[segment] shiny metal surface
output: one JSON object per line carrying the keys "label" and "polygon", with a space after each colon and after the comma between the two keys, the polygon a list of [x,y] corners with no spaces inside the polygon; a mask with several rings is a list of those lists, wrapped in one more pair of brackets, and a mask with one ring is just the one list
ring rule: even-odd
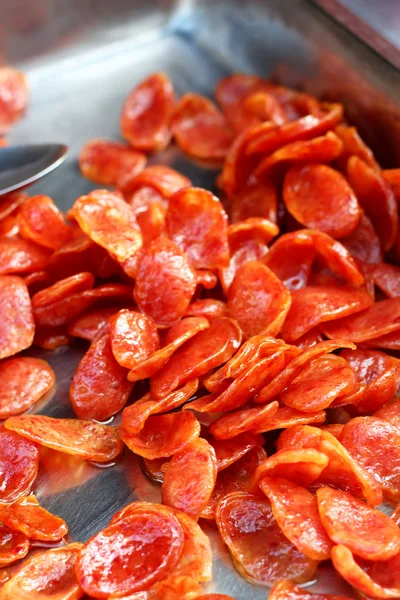
{"label": "shiny metal surface", "polygon": [[22,145],[0,148],[0,196],[7,193],[26,187],[34,183],[51,172],[63,163],[67,150],[66,145],[56,144],[32,144],[28,145]]}
{"label": "shiny metal surface", "polygon": [[[77,196],[97,187],[80,176],[76,159],[80,148],[87,139],[102,136],[120,140],[118,123],[121,106],[129,90],[150,72],[163,70],[170,75],[179,94],[191,90],[211,95],[217,79],[233,71],[255,72],[267,76],[273,75],[284,83],[297,84],[322,96],[341,99],[349,113],[387,162],[400,164],[400,137],[399,120],[400,73],[335,23],[317,7],[305,0],[214,0],[194,1],[71,0],[50,0],[39,2],[28,0],[1,0],[0,52],[27,71],[31,90],[31,101],[27,116],[11,133],[11,143],[63,142],[71,148],[63,167],[30,188],[32,193],[47,192],[63,210],[70,207]],[[114,512],[133,499],[160,501],[160,488],[145,477],[137,459],[128,451],[116,466],[100,469],[81,460],[48,451],[43,453],[36,493],[44,506],[65,518],[69,525],[72,539],[83,541],[106,524]],[[35,407],[35,411],[59,417],[73,416],[68,393],[72,375],[86,346],[78,342],[71,348],[37,353],[52,364],[57,376],[56,390],[51,398]],[[239,600],[265,600],[268,591],[248,584],[239,576],[213,527],[205,523],[205,529],[212,537],[214,554],[214,577],[207,590],[228,594]],[[173,147],[162,154],[151,158],[151,162],[162,162],[180,169],[197,185],[213,188],[215,173],[192,164]],[[350,596],[350,590],[336,578],[331,569],[321,566],[313,589]]]}

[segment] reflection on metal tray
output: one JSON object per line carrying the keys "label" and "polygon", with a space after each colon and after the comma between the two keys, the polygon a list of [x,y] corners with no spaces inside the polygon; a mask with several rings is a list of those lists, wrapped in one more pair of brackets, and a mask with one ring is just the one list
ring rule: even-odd
{"label": "reflection on metal tray", "polygon": [[[319,95],[343,100],[350,118],[356,122],[368,140],[387,162],[400,164],[400,119],[394,99],[400,97],[400,73],[338,25],[308,0],[248,0],[193,1],[141,0],[50,0],[39,2],[28,0],[0,0],[2,19],[0,26],[0,50],[9,62],[20,65],[29,75],[31,100],[27,117],[12,131],[11,143],[61,142],[71,147],[66,163],[30,190],[47,193],[66,211],[77,197],[97,187],[79,176],[76,158],[82,143],[93,137],[119,138],[118,120],[122,103],[131,88],[152,71],[164,71],[173,79],[178,95],[190,90],[211,95],[217,80],[233,71],[255,72],[265,76],[273,75],[284,83],[299,85]],[[160,489],[143,475],[138,459],[128,452],[115,467],[100,469],[76,458],[48,451],[43,453],[42,464],[36,488],[39,499],[45,507],[61,516],[68,522],[72,539],[83,541],[107,523],[114,512],[133,499],[160,501]],[[69,385],[76,366],[87,346],[77,343],[72,347],[41,353],[52,365],[57,375],[57,388],[51,399],[35,407],[35,411],[58,417],[74,416],[69,401]],[[260,600],[266,598],[266,590],[252,586],[239,576],[213,527],[206,524],[205,528],[213,540],[214,560],[214,578],[206,590],[229,594],[239,600]],[[173,166],[189,176],[196,185],[213,188],[215,172],[203,169],[190,162],[173,147],[150,160]],[[350,590],[334,576],[332,570],[321,567],[313,589],[350,596]]]}

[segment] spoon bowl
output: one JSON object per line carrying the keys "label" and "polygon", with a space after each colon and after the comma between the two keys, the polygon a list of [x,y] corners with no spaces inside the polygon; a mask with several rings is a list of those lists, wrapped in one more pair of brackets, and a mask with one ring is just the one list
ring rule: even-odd
{"label": "spoon bowl", "polygon": [[24,145],[5,147],[0,147],[0,196],[27,187],[52,171],[60,165],[65,160],[67,151],[67,146],[60,144],[35,144],[31,145]]}

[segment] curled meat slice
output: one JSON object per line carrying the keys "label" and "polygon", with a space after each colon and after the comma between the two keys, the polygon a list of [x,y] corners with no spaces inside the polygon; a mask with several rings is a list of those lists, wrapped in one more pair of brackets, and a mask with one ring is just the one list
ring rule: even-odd
{"label": "curled meat slice", "polygon": [[269,268],[257,261],[251,261],[240,266],[229,289],[228,298],[228,307],[231,313],[237,320],[243,331],[246,338],[262,333],[273,336],[279,333],[291,306],[291,294]]}
{"label": "curled meat slice", "polygon": [[75,565],[83,544],[73,543],[65,546],[44,551],[35,554],[22,565],[10,578],[1,589],[2,600],[14,600],[18,598],[31,598],[59,600],[78,600],[83,595],[75,573]]}
{"label": "curled meat slice", "polygon": [[318,503],[316,498],[306,489],[282,478],[263,477],[259,484],[261,489],[271,502],[272,512],[279,526],[285,535],[298,549],[311,559],[318,560],[329,560],[333,544],[325,530],[318,511]]}
{"label": "curled meat slice", "polygon": [[324,528],[334,543],[345,545],[355,554],[368,560],[386,560],[395,556],[400,551],[400,530],[394,522],[385,514],[368,506],[365,502],[353,497],[350,493],[327,487],[323,487],[317,490],[318,509]]}
{"label": "curled meat slice", "polygon": [[344,177],[338,172],[326,165],[316,164],[318,165],[292,166],[287,173],[284,180],[283,197],[288,211],[295,219],[305,226],[313,229],[317,229],[337,239],[350,235],[357,227],[361,213],[356,196]]}
{"label": "curled meat slice", "polygon": [[157,398],[161,398],[188,381],[205,374],[229,360],[241,344],[241,332],[236,322],[228,318],[222,318],[211,321],[209,328],[202,331],[188,341],[174,353],[162,369],[155,374],[151,379],[150,385],[152,394]]}
{"label": "curled meat slice", "polygon": [[400,591],[400,574],[399,553],[393,558],[386,561],[368,561],[354,557],[350,549],[343,545],[338,545],[333,547],[331,555],[332,562],[335,568],[342,577],[352,586],[357,590],[369,597],[377,597],[383,599],[395,598],[399,597]]}
{"label": "curled meat slice", "polygon": [[196,520],[209,501],[214,488],[217,476],[217,461],[214,449],[205,439],[198,438],[184,447],[179,453],[174,454],[168,466],[162,486],[162,498],[163,504],[181,510]]}
{"label": "curled meat slice", "polygon": [[35,326],[32,311],[31,301],[28,290],[24,282],[20,277],[14,276],[0,276],[0,313],[2,316],[0,324],[0,358],[5,358],[13,355],[31,346],[34,336]]}
{"label": "curled meat slice", "polygon": [[165,237],[159,237],[151,242],[142,258],[136,280],[134,295],[136,301],[140,309],[155,320],[159,326],[168,326],[174,324],[182,317],[189,305],[196,288],[196,275],[186,255],[176,244]]}
{"label": "curled meat slice", "polygon": [[131,451],[138,455],[148,459],[152,459],[171,456],[179,452],[189,443],[199,437],[200,433],[200,424],[193,414],[188,412],[179,412],[175,413],[150,416],[146,421],[139,433],[135,431],[131,432],[129,427],[123,427],[121,433],[121,438]]}
{"label": "curled meat slice", "polygon": [[55,375],[49,364],[46,361],[32,357],[24,357],[21,356],[5,360],[0,365],[0,419],[4,419],[21,413],[27,410],[48,392],[50,391],[55,382]]}
{"label": "curled meat slice", "polygon": [[5,424],[6,428],[35,443],[63,453],[75,455],[98,462],[107,462],[117,457],[122,452],[122,443],[119,437],[119,428],[107,426],[95,422],[76,419],[58,419],[42,415],[23,415],[16,417],[10,417]]}
{"label": "curled meat slice", "polygon": [[[291,343],[296,340],[316,326],[329,321],[342,321],[341,317],[347,317],[365,310],[373,304],[373,299],[367,291],[361,288],[356,288],[348,286],[320,285],[314,285],[292,291],[292,302],[280,334],[286,341]],[[328,336],[345,339],[351,339],[337,331],[337,335]],[[325,325],[323,331],[325,332]]]}
{"label": "curled meat slice", "polygon": [[353,156],[348,160],[347,167],[347,176],[355,192],[361,206],[373,223],[382,245],[383,250],[387,251],[393,246],[398,228],[398,217],[397,204],[393,193],[390,187],[385,181],[377,170],[369,165],[363,160],[357,156]]}
{"label": "curled meat slice", "polygon": [[266,500],[243,492],[234,492],[226,496],[219,501],[216,511],[216,522],[222,538],[228,547],[235,565],[241,574],[252,583],[269,587],[281,579],[287,578],[298,583],[303,583],[310,580],[317,566],[317,562],[307,557],[296,548],[282,533],[273,515],[270,503]]}
{"label": "curled meat slice", "polygon": [[189,155],[199,159],[208,160],[220,160],[224,158],[232,141],[232,134],[225,117],[212,102],[205,97],[194,93],[187,93],[180,100],[176,106],[171,121],[171,130],[179,147]]}
{"label": "curled meat slice", "polygon": [[140,83],[131,91],[124,104],[121,115],[120,124],[122,135],[134,149],[146,152],[157,152],[166,148],[170,142],[171,136],[169,125],[175,102],[175,96],[172,83],[164,73],[154,73]]}
{"label": "curled meat slice", "polygon": [[215,269],[225,267],[229,263],[228,229],[227,216],[223,207],[218,198],[208,191],[201,188],[187,187],[177,192],[170,198],[166,220],[169,237],[174,242],[184,251],[195,268]]}
{"label": "curled meat slice", "polygon": [[126,145],[115,141],[100,139],[93,139],[86,143],[81,150],[79,156],[79,165],[81,172],[84,177],[102,185],[109,185],[120,186],[120,181],[128,178],[132,178],[139,174],[144,168],[146,164],[146,156],[142,152],[138,152]]}

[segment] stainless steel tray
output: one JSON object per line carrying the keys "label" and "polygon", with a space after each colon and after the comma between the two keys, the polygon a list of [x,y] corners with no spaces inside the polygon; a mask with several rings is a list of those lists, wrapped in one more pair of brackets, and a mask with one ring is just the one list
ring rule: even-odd
{"label": "stainless steel tray", "polygon": [[[298,85],[322,96],[343,100],[349,115],[387,164],[400,164],[400,114],[396,101],[400,96],[400,74],[396,69],[335,22],[315,4],[307,0],[216,0],[212,1],[122,0],[0,0],[0,55],[27,71],[31,90],[31,100],[27,117],[12,131],[11,142],[62,142],[70,146],[69,158],[62,167],[31,189],[32,193],[48,193],[64,211],[71,206],[76,197],[97,187],[80,177],[76,160],[79,149],[85,141],[93,137],[119,138],[118,120],[122,102],[134,84],[153,71],[164,71],[171,76],[179,94],[191,90],[211,95],[217,79],[233,71],[255,72],[267,76],[275,75],[281,82]],[[134,499],[160,501],[160,488],[146,478],[137,459],[129,451],[114,467],[100,469],[83,461],[49,451],[45,452],[35,490],[43,505],[67,521],[72,539],[84,541],[107,523],[115,511]],[[61,348],[55,352],[37,352],[52,364],[57,376],[57,388],[52,398],[35,407],[35,412],[61,417],[74,416],[69,400],[69,385],[76,366],[87,346],[78,342],[71,348]],[[228,594],[239,600],[262,600],[268,591],[248,584],[237,574],[215,529],[206,522],[205,529],[212,539],[214,555],[214,577],[207,590]],[[213,188],[215,173],[189,163],[176,149],[172,148],[151,160],[174,166],[190,177],[196,185]],[[352,595],[347,586],[336,578],[330,568],[321,565],[313,590]]]}

